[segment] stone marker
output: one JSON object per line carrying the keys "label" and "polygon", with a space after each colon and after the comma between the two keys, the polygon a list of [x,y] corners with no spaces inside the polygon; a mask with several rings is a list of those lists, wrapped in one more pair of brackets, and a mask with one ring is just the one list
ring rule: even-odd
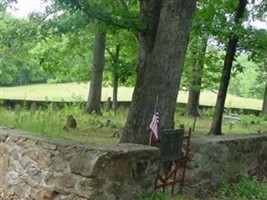
{"label": "stone marker", "polygon": [[37,109],[37,106],[35,102],[34,102],[32,103],[31,103],[30,107],[30,111],[31,115],[34,115]]}
{"label": "stone marker", "polygon": [[15,107],[14,112],[15,110],[15,114],[19,114],[21,110],[21,105],[20,104],[16,104]]}
{"label": "stone marker", "polygon": [[52,101],[51,106],[52,110],[54,111],[58,111],[58,107],[57,103],[53,102]]}

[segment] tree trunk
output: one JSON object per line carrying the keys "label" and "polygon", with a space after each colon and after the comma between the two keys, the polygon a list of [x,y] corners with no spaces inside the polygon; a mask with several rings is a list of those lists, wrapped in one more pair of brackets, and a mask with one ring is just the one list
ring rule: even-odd
{"label": "tree trunk", "polygon": [[[236,48],[238,41],[237,35],[233,33],[230,37],[227,48],[224,63],[224,65],[221,78],[220,85],[218,93],[215,107],[215,111],[211,127],[209,134],[217,135],[221,135],[222,133],[221,126],[222,128],[222,120],[224,108],[229,82],[230,81],[231,71],[235,55]],[[240,0],[239,3],[236,13],[235,18],[236,25],[243,16],[245,12],[245,8],[247,4],[247,0]]]}
{"label": "tree trunk", "polygon": [[262,113],[263,115],[267,115],[267,82],[266,80],[265,91],[263,100]]}
{"label": "tree trunk", "polygon": [[112,107],[115,114],[116,114],[117,108],[117,104],[118,88],[118,83],[119,79],[117,74],[116,72],[113,76],[113,100]]}
{"label": "tree trunk", "polygon": [[93,55],[93,60],[92,73],[91,77],[90,86],[87,103],[85,109],[84,108],[84,113],[90,114],[94,112],[94,110],[96,114],[101,115],[102,114],[101,109],[101,101],[102,85],[103,73],[104,69],[105,49],[106,37],[106,33],[101,32],[97,32],[95,36],[94,46]]}
{"label": "tree trunk", "polygon": [[117,106],[118,87],[119,78],[118,73],[119,58],[120,54],[120,45],[118,44],[117,43],[115,53],[113,61],[114,66],[113,71],[113,109],[115,114],[116,114]]}
{"label": "tree trunk", "polygon": [[158,109],[160,113],[160,128],[173,128],[174,124],[173,122],[176,104],[180,83],[188,40],[194,10],[196,2],[195,0],[158,0],[152,1],[140,0],[140,7],[142,20],[148,24],[149,29],[139,33],[139,40],[140,46],[139,53],[139,57],[137,69],[137,79],[128,116],[122,137],[121,142],[147,144],[149,140],[149,124],[152,118],[153,112],[156,105],[156,101],[158,98]]}
{"label": "tree trunk", "polygon": [[190,79],[189,93],[188,97],[187,110],[186,112],[188,116],[192,117],[196,117],[200,115],[199,112],[199,101],[201,89],[202,79],[203,72],[204,66],[205,54],[207,46],[208,38],[207,36],[203,36],[202,38],[201,45],[202,49],[200,53],[195,53],[197,54],[195,58],[195,65],[191,67],[193,68],[191,69],[192,73]]}

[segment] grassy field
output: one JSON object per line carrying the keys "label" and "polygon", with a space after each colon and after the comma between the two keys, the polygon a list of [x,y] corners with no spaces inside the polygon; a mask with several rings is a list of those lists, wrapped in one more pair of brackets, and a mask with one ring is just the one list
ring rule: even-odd
{"label": "grassy field", "polygon": [[[39,84],[26,86],[8,87],[0,87],[0,99],[11,99],[34,100],[62,101],[86,101],[89,89],[89,83],[64,83],[62,84]],[[233,95],[227,95],[225,107],[243,108],[261,110],[262,104],[262,100],[256,99],[238,97]],[[214,106],[216,101],[217,95],[216,93],[207,91],[201,92],[200,100],[200,104],[203,105]],[[134,88],[120,87],[118,91],[118,101],[131,101],[132,93]],[[104,87],[102,90],[102,100],[106,101],[108,97],[112,97],[112,87]],[[185,91],[180,91],[178,97],[177,102],[186,103],[187,101],[188,93]]]}

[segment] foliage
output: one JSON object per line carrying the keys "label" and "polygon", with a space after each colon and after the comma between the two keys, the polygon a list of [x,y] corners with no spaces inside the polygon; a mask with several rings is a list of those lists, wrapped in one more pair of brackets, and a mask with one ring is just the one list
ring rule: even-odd
{"label": "foliage", "polygon": [[[199,77],[203,80],[201,84],[200,88],[194,88],[197,89],[213,89],[217,87],[219,80],[219,74],[222,64],[222,59],[220,51],[217,47],[215,49],[212,44],[215,40],[211,37],[213,33],[214,26],[220,23],[214,20],[215,18],[221,16],[216,9],[220,4],[214,3],[207,3],[207,1],[198,1],[197,6],[196,12],[193,23],[193,28],[190,35],[190,39],[187,51],[186,57],[185,68],[183,76],[182,84],[187,87],[192,86],[190,82],[190,77]],[[201,68],[202,62],[204,63],[203,70],[199,68]],[[207,45],[203,43],[207,43],[208,47],[209,48],[203,47]],[[211,38],[211,40],[208,39]]]}
{"label": "foliage", "polygon": [[[123,30],[119,31],[110,31],[110,34],[108,34],[107,42],[106,47],[107,45],[107,49],[106,60],[107,60],[104,74],[104,81],[105,85],[112,85],[114,80],[114,76],[117,76],[121,85],[129,86],[133,86],[134,84],[136,61],[137,63],[137,42],[135,37],[132,32]],[[119,52],[118,52],[118,58],[116,58],[116,47],[118,47]]]}
{"label": "foliage", "polygon": [[214,108],[210,108],[202,110],[201,114],[206,117],[212,117],[214,114]]}
{"label": "foliage", "polygon": [[36,59],[30,56],[29,51],[35,45],[34,41],[30,41],[26,40],[30,33],[26,31],[31,30],[32,24],[28,23],[27,21],[23,20],[16,19],[10,16],[5,14],[4,12],[0,12],[0,16],[2,19],[0,22],[0,56],[1,54],[0,63],[0,85],[17,85],[29,83],[36,83],[45,82],[47,75],[41,67]]}
{"label": "foliage", "polygon": [[[45,135],[53,137],[58,137],[81,141],[86,141],[100,143],[117,143],[119,138],[113,138],[112,133],[120,129],[123,125],[124,119],[123,121],[122,115],[116,115],[116,119],[112,121],[112,125],[105,127],[101,126],[109,119],[114,118],[112,113],[106,113],[101,117],[93,115],[88,116],[82,115],[79,103],[75,103],[69,106],[65,105],[64,109],[59,109],[55,108],[52,104],[47,104],[46,108],[42,108],[40,107],[35,110],[29,110],[24,106],[20,109],[8,110],[1,107],[0,108],[1,115],[0,126],[25,130],[38,134]],[[70,131],[66,132],[63,129],[64,124],[65,126],[67,116],[71,114],[77,119],[78,125],[77,130]]]}
{"label": "foliage", "polygon": [[229,92],[236,95],[246,97],[258,98],[262,98],[264,93],[265,86],[265,82],[263,81],[259,81],[258,77],[264,74],[264,73],[257,71],[259,65],[251,61],[248,61],[248,57],[246,56],[240,56],[237,60],[243,67],[243,72],[241,73],[236,74],[236,76],[231,79],[231,82],[229,86]]}
{"label": "foliage", "polygon": [[219,197],[226,200],[236,199],[249,200],[263,200],[267,198],[267,185],[263,183],[261,183],[256,180],[252,179],[252,178],[245,175],[240,175],[240,179],[237,183],[231,184],[224,184],[222,187],[219,192]]}
{"label": "foliage", "polygon": [[[75,35],[70,33],[65,35],[58,36],[46,37],[46,39],[39,42],[37,44],[30,52],[32,56],[38,59],[43,69],[51,74],[49,78],[51,80],[54,82],[64,82],[85,81],[89,79],[91,58],[92,40],[92,35],[88,33],[88,29],[81,31],[77,32]],[[85,45],[83,44],[88,43]],[[79,35],[79,37],[76,36]]]}
{"label": "foliage", "polygon": [[[62,9],[71,13],[79,11],[90,21],[92,21],[92,19],[96,19],[102,22],[100,27],[98,28],[103,30],[108,33],[107,40],[107,50],[105,58],[107,62],[106,63],[106,69],[104,75],[104,83],[108,85],[114,85],[114,79],[118,79],[121,84],[126,85],[132,85],[134,81],[134,68],[136,64],[137,50],[137,42],[134,35],[131,33],[134,32],[141,27],[138,16],[138,11],[137,2],[133,1],[119,1],[111,2],[107,3],[103,1],[92,1],[88,2],[82,1],[56,0],[53,5],[57,9]],[[115,58],[116,53],[115,50],[119,45],[119,59]],[[122,30],[117,28],[127,28],[128,30]],[[127,22],[124,20],[127,19]],[[128,31],[129,29],[132,31]]]}
{"label": "foliage", "polygon": [[166,194],[158,192],[158,193],[153,194],[155,195],[149,196],[145,196],[137,197],[136,200],[170,200],[170,198],[168,198]]}
{"label": "foliage", "polygon": [[267,121],[265,117],[263,116],[247,115],[241,115],[241,122],[244,127],[246,127],[256,125],[262,124],[266,121]]}
{"label": "foliage", "polygon": [[[57,2],[50,7],[46,7],[46,13],[33,13],[26,19],[16,19],[6,14],[5,12],[1,13],[4,20],[0,22],[1,31],[0,32],[0,38],[4,38],[0,44],[0,53],[3,55],[0,61],[0,74],[1,72],[0,85],[5,86],[27,84],[37,82],[62,82],[85,81],[89,80],[90,75],[92,51],[92,41],[95,30],[94,21],[84,10],[68,8]],[[119,31],[115,28],[109,28],[110,32],[109,36],[110,44],[109,49],[114,48],[114,44],[120,40],[122,48],[122,55],[120,59],[120,79],[123,84],[133,84],[134,70],[136,59],[135,57],[137,49],[135,37],[128,31]],[[128,15],[136,15],[137,7],[132,3],[128,4],[124,6],[129,6]],[[105,77],[107,83],[111,82],[110,72],[113,67],[112,62],[108,62],[109,66]],[[124,11],[123,7],[117,5],[118,3],[109,6],[116,7],[113,14]],[[101,10],[103,5],[95,1],[93,4]],[[100,29],[108,29],[107,25],[103,24]],[[112,61],[108,57],[107,60]]]}
{"label": "foliage", "polygon": [[[250,59],[257,60],[261,54],[266,55],[266,30],[259,30],[248,24],[248,21],[255,20],[264,20],[266,6],[266,2],[262,1],[254,2],[250,2],[250,8],[246,15],[245,19],[247,22],[242,24],[242,26],[239,24],[235,25],[233,22],[233,17],[234,9],[237,5],[237,0],[232,0],[230,1],[218,1],[214,2],[206,1],[198,1],[198,4],[194,20],[193,29],[192,28],[185,67],[185,71],[183,79],[183,85],[188,86],[188,77],[191,73],[190,69],[194,64],[195,60],[199,58],[199,53],[201,50],[201,38],[208,36],[209,38],[209,45],[205,57],[205,69],[203,73],[203,83],[201,88],[216,89],[218,88],[219,77],[223,60],[224,53],[221,52],[225,48],[228,37],[234,30],[240,37],[240,44],[238,48],[237,55],[243,54],[245,52],[250,55]],[[239,65],[239,63],[235,63],[233,67],[233,76],[243,71],[243,65]],[[255,97],[262,98],[262,89],[257,95],[253,95],[250,97]],[[255,80],[257,85],[261,84],[261,80]],[[241,94],[245,96],[249,96],[246,92]],[[262,76],[262,73],[257,73],[257,75]],[[245,77],[243,73],[239,76]],[[252,82],[249,86],[253,86]],[[247,75],[244,79],[248,78]],[[261,63],[258,60],[257,63]]]}
{"label": "foliage", "polygon": [[10,7],[10,4],[15,2],[16,4],[17,0],[2,0],[0,4],[0,9],[1,7],[0,11],[3,10],[5,10],[9,5]]}
{"label": "foliage", "polygon": [[45,112],[40,111],[42,110],[37,110],[36,113],[27,112],[24,110],[18,110],[18,109],[13,112],[11,112],[2,108],[1,109],[1,114],[3,118],[3,120],[1,120],[1,126],[6,126],[12,128],[16,128],[29,131],[40,134],[47,135],[55,137],[63,137],[64,133],[61,131],[62,129],[60,122],[60,121],[64,119],[64,116],[60,113],[53,113],[51,109],[49,109]]}
{"label": "foliage", "polygon": [[[267,196],[267,184],[265,183],[259,182],[256,180],[246,175],[240,175],[240,179],[238,182],[232,183],[224,183],[218,192],[210,193],[203,198],[207,199],[214,200],[231,200],[235,199],[242,200],[265,200]],[[199,199],[193,197],[182,195],[174,196],[170,196],[165,193],[158,192],[153,195],[147,196],[142,196],[135,199],[140,200],[194,200]]]}
{"label": "foliage", "polygon": [[140,22],[138,14],[138,6],[137,1],[131,0],[126,1],[122,0],[116,1],[109,1],[109,2],[101,0],[91,0],[93,1],[78,0],[74,1],[70,0],[53,0],[54,4],[53,4],[57,9],[70,10],[76,10],[83,11],[83,13],[87,15],[88,18],[96,19],[110,26],[114,26],[118,28],[135,29],[140,29],[145,28],[145,25]]}

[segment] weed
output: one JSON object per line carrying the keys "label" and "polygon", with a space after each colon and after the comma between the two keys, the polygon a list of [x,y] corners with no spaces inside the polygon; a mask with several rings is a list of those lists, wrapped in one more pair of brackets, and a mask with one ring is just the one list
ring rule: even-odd
{"label": "weed", "polygon": [[178,114],[176,115],[183,116],[186,112],[186,107],[181,106],[177,106],[176,109],[176,111],[174,111]]}
{"label": "weed", "polygon": [[247,126],[256,124],[260,124],[261,120],[261,118],[259,117],[254,116],[256,115],[242,115],[241,117],[241,121],[243,125],[247,127]]}
{"label": "weed", "polygon": [[261,117],[263,121],[267,121],[267,114],[263,115]]}
{"label": "weed", "polygon": [[167,196],[166,194],[158,192],[159,193],[156,193],[150,196],[145,196],[137,197],[136,200],[170,200]]}
{"label": "weed", "polygon": [[229,200],[232,199],[253,200],[263,200],[267,199],[267,185],[263,183],[261,183],[254,179],[245,175],[240,175],[240,178],[238,182],[234,184],[223,184],[222,188],[220,190],[218,195],[219,195],[221,199]]}
{"label": "weed", "polygon": [[171,195],[167,193],[169,192],[164,193],[160,192],[156,192],[155,194],[148,196],[141,196],[136,198],[136,200],[199,200],[195,198],[195,197],[187,195],[181,194],[175,195]]}
{"label": "weed", "polygon": [[203,116],[208,117],[212,117],[214,114],[214,108],[208,108],[204,110],[203,108],[203,111],[201,113]]}

